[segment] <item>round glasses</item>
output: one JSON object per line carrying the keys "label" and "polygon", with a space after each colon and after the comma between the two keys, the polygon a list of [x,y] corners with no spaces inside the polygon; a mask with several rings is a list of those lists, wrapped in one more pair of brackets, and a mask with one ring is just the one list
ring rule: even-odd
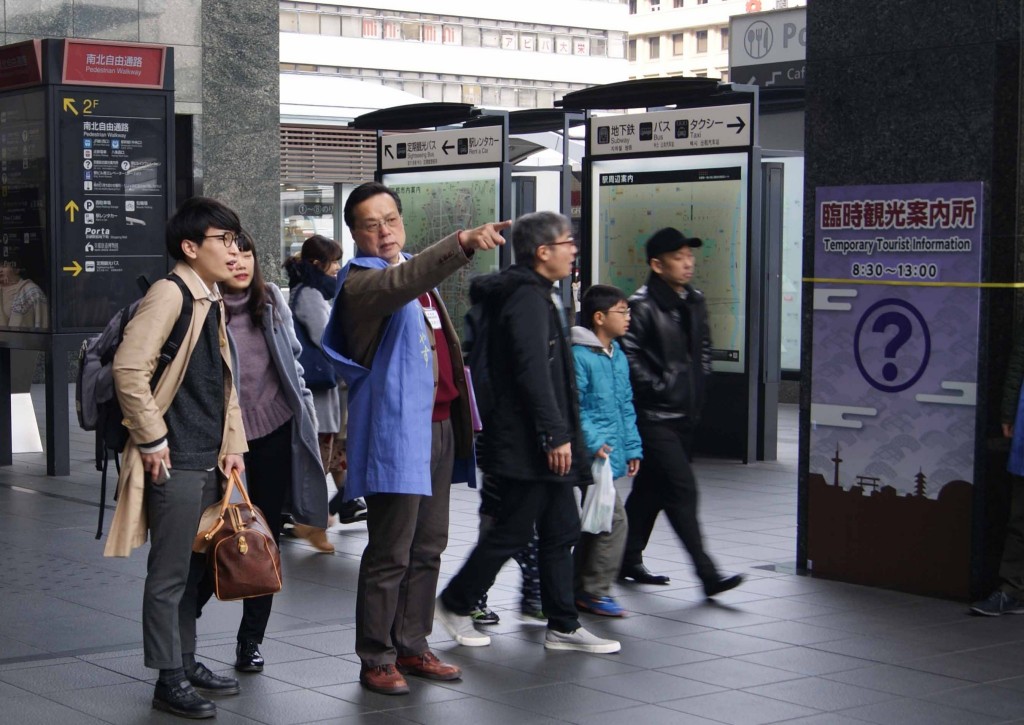
{"label": "round glasses", "polygon": [[239,244],[241,236],[234,232],[229,231],[220,234],[210,235],[205,235],[202,239],[219,239],[223,244],[225,248],[229,248],[233,245]]}

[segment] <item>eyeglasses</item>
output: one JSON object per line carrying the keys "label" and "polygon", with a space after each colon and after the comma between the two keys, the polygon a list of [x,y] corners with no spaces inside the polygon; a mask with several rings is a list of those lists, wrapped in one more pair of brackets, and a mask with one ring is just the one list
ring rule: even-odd
{"label": "eyeglasses", "polygon": [[556,246],[570,244],[575,245],[575,241],[573,237],[569,237],[565,240],[552,242],[541,245],[542,246]]}
{"label": "eyeglasses", "polygon": [[230,231],[220,234],[203,236],[203,239],[219,239],[223,244],[225,248],[229,248],[233,245],[240,244],[240,235]]}
{"label": "eyeglasses", "polygon": [[397,214],[392,214],[382,220],[371,220],[360,223],[356,228],[361,231],[373,235],[379,234],[381,230],[385,227],[389,229],[395,229],[401,226],[402,222],[402,217]]}
{"label": "eyeglasses", "polygon": [[609,309],[608,312],[611,313],[616,313],[621,314],[626,317],[631,317],[631,310],[628,308],[624,309]]}

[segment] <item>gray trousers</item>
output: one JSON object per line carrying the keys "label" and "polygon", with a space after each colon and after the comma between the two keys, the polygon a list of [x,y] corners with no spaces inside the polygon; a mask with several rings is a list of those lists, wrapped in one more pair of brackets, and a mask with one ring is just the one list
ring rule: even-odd
{"label": "gray trousers", "polygon": [[356,612],[356,652],[363,664],[370,667],[395,663],[397,656],[419,655],[429,650],[427,639],[432,630],[434,605],[441,557],[448,540],[449,505],[454,456],[454,444],[451,422],[447,420],[432,424],[431,476],[432,496],[378,493],[366,497],[368,542],[363,554],[359,571]]}
{"label": "gray trousers", "polygon": [[174,669],[182,667],[182,655],[195,653],[197,589],[206,567],[206,554],[193,554],[191,549],[203,510],[221,499],[218,471],[192,471],[174,468],[167,483],[157,484],[147,481],[145,495],[151,545],[148,560],[143,602],[144,665],[156,669]]}
{"label": "gray trousers", "polygon": [[574,590],[577,595],[584,593],[597,597],[609,596],[612,583],[620,571],[628,533],[628,522],[623,502],[617,490],[611,531],[599,534],[581,533],[574,554]]}

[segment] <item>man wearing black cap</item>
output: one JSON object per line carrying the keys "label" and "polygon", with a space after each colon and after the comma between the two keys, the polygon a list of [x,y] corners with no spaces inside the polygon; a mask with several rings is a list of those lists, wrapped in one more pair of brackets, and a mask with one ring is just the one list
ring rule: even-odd
{"label": "man wearing black cap", "polygon": [[686,236],[675,228],[664,228],[656,232],[646,243],[646,254],[651,271],[646,284],[630,297],[631,322],[628,332],[620,341],[629,361],[638,426],[643,445],[644,463],[625,504],[630,528],[619,578],[645,584],[669,584],[668,576],[652,574],[643,564],[643,554],[659,512],[664,510],[671,525],[692,558],[708,598],[740,585],[741,575],[723,577],[705,552],[697,516],[697,483],[690,463],[693,438],[703,402],[706,376],[711,372],[711,346],[704,295],[690,284],[696,263],[693,249],[703,245],[700,239]]}

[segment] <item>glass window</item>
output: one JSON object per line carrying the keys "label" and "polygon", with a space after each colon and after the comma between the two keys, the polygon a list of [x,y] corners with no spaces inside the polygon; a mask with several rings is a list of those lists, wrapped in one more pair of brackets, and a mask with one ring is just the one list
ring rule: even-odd
{"label": "glass window", "polygon": [[621,58],[625,57],[625,53],[626,37],[625,33],[614,31],[609,31],[608,36],[608,57],[613,58]]}
{"label": "glass window", "polygon": [[632,62],[636,62],[637,44],[636,39],[629,39],[627,45],[627,60]]}
{"label": "glass window", "polygon": [[577,55],[582,56],[590,54],[590,42],[588,38],[584,37],[574,37],[572,40],[573,45],[572,50],[573,55]]}
{"label": "glass window", "polygon": [[480,84],[474,84],[464,83],[462,86],[462,97],[461,102],[477,106],[481,105],[482,99],[482,92]]}
{"label": "glass window", "polygon": [[699,30],[695,32],[696,42],[696,53],[706,53],[708,49],[708,30]]}
{"label": "glass window", "polygon": [[324,35],[341,36],[341,16],[330,14],[322,14],[320,17],[320,33]]}
{"label": "glass window", "polygon": [[520,49],[529,52],[535,52],[537,47],[537,36],[533,34],[520,33]]}
{"label": "glass window", "polygon": [[[459,45],[463,44],[463,26],[447,24],[443,26],[443,31],[442,40],[444,44],[448,44]],[[479,45],[479,40],[476,44]]]}
{"label": "glass window", "polygon": [[424,83],[423,88],[423,98],[429,101],[438,102],[443,101],[443,86],[439,83]]}
{"label": "glass window", "polygon": [[499,105],[503,107],[510,108],[516,107],[516,89],[509,87],[500,87],[500,100]]}
{"label": "glass window", "polygon": [[554,106],[555,95],[553,91],[549,89],[539,89],[537,92],[537,107],[544,108],[550,108]]}
{"label": "glass window", "polygon": [[421,41],[421,28],[419,23],[413,22],[403,22],[401,25],[401,36],[403,40],[412,41]]}
{"label": "glass window", "polygon": [[320,18],[318,14],[302,12],[298,14],[298,29],[300,33],[311,34],[320,34]]}
{"label": "glass window", "polygon": [[483,85],[481,91],[483,106],[498,106],[500,103],[500,95],[498,87],[494,85]]}
{"label": "glass window", "polygon": [[341,21],[341,35],[344,37],[362,37],[362,33],[363,19],[357,16],[342,16]]}
{"label": "glass window", "polygon": [[595,38],[590,41],[590,56],[606,57],[607,53],[607,41],[602,38]]}
{"label": "glass window", "polygon": [[628,0],[629,14],[633,15],[637,13],[637,0]]}
{"label": "glass window", "polygon": [[482,41],[481,31],[479,27],[466,26],[462,26],[462,31],[461,35],[462,39],[462,45],[468,47],[481,47]]}
{"label": "glass window", "polygon": [[334,238],[334,189],[327,185],[314,185],[286,184],[281,187],[280,195],[281,211],[281,235],[282,259],[300,252],[303,241],[316,234],[321,234],[329,238]]}
{"label": "glass window", "polygon": [[538,52],[545,53],[553,53],[555,45],[554,37],[550,35],[538,35]]}
{"label": "glass window", "polygon": [[501,34],[501,48],[507,50],[518,50],[518,38],[517,34],[513,32],[503,31]]}
{"label": "glass window", "polygon": [[721,45],[721,50],[729,50],[729,27],[724,27],[720,29]]}
{"label": "glass window", "polygon": [[435,24],[424,24],[421,29],[421,38],[424,43],[441,43],[443,30],[441,25]]}
{"label": "glass window", "polygon": [[361,36],[364,38],[381,38],[381,24],[379,20],[364,17],[362,21],[362,27]]}
{"label": "glass window", "polygon": [[463,92],[462,85],[457,83],[443,83],[443,97],[442,99],[444,102],[459,103],[463,102]]}
{"label": "glass window", "polygon": [[660,57],[660,36],[654,36],[649,38],[648,39],[648,58],[653,60]]}
{"label": "glass window", "polygon": [[526,88],[518,90],[518,106],[524,108],[537,108],[537,93],[534,89]]}
{"label": "glass window", "polygon": [[383,22],[383,38],[391,40],[397,40],[401,38],[401,23],[393,20],[388,20]]}
{"label": "glass window", "polygon": [[555,51],[557,54],[568,55],[572,53],[572,39],[568,36],[557,36],[555,46]]}
{"label": "glass window", "polygon": [[279,27],[281,32],[298,32],[298,15],[295,11],[289,10],[287,11],[279,11]]}
{"label": "glass window", "polygon": [[499,30],[495,28],[482,28],[481,36],[482,38],[482,47],[499,48],[501,44],[501,35]]}
{"label": "glass window", "polygon": [[680,8],[684,7],[684,0],[673,0],[673,7],[676,8]]}
{"label": "glass window", "polygon": [[674,33],[672,36],[673,55],[684,55],[684,49],[685,33]]}

